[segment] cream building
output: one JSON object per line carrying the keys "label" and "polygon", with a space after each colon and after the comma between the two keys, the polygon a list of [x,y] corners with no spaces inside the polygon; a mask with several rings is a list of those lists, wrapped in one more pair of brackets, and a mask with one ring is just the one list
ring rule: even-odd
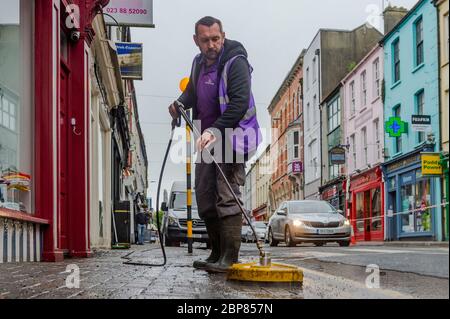
{"label": "cream building", "polygon": [[108,41],[103,17],[99,14],[92,23],[96,34],[91,49],[92,56],[90,70],[91,99],[90,156],[90,187],[91,191],[90,198],[90,240],[92,249],[111,248],[111,221],[112,201],[111,189],[112,170],[111,159],[112,131],[108,113],[124,99],[124,91],[116,52],[114,43]]}

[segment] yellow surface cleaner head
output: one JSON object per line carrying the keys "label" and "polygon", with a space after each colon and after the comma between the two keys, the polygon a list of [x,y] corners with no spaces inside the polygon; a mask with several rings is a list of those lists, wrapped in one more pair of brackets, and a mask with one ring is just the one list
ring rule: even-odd
{"label": "yellow surface cleaner head", "polygon": [[262,257],[259,263],[255,262],[251,263],[235,264],[228,270],[227,276],[227,280],[231,280],[249,282],[272,283],[277,283],[296,284],[301,285],[303,282],[303,271],[299,268],[295,266],[278,263],[271,263],[269,257]]}

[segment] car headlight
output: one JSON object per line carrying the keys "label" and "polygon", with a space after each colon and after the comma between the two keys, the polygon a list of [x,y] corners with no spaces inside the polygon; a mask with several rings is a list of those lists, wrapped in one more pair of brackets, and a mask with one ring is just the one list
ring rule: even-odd
{"label": "car headlight", "polygon": [[168,220],[168,224],[171,226],[178,226],[178,220],[175,218],[171,216],[169,216]]}
{"label": "car headlight", "polygon": [[293,223],[295,227],[300,227],[304,225],[304,223],[300,220],[294,220]]}
{"label": "car headlight", "polygon": [[346,220],[340,222],[340,226],[350,226],[350,221],[348,219],[344,219]]}

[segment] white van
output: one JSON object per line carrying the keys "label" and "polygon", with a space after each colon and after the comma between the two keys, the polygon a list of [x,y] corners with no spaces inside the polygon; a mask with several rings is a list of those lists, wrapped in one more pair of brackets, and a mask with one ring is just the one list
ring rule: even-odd
{"label": "white van", "polygon": [[[187,243],[187,205],[186,182],[176,181],[172,185],[168,203],[162,203],[161,209],[164,211],[164,216],[162,224],[165,243],[166,246],[179,246],[181,242]],[[204,221],[199,218],[195,194],[193,190],[192,195],[192,210],[193,232],[193,241],[196,242],[208,243],[209,240]]]}

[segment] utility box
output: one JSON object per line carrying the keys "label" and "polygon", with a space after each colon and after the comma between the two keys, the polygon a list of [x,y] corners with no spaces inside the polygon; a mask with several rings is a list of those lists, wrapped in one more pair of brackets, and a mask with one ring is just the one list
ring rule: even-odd
{"label": "utility box", "polygon": [[131,218],[130,201],[124,201],[122,202],[116,202],[114,208],[113,214],[112,229],[112,234],[113,246],[120,246],[124,248],[129,248],[131,243],[131,235],[130,226]]}

